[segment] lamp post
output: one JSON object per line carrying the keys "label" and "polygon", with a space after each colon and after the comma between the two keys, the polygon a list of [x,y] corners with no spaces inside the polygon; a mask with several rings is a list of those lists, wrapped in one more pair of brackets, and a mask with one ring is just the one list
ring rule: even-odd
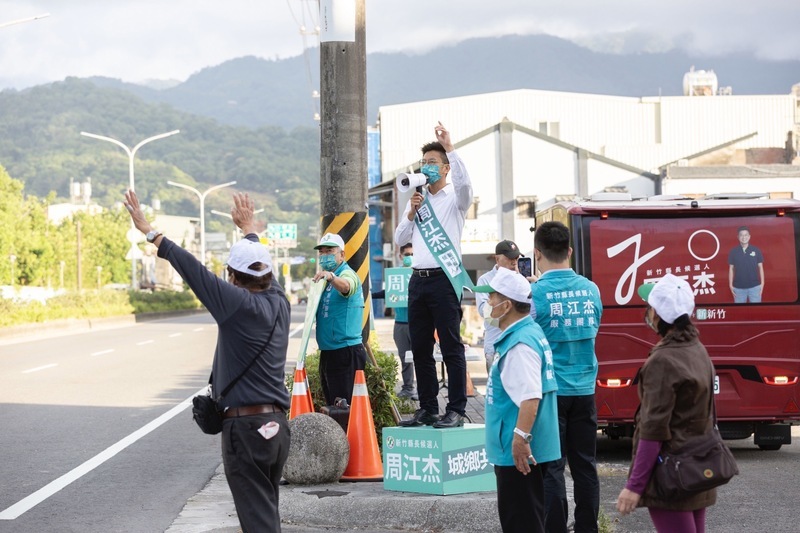
{"label": "lamp post", "polygon": [[9,256],[11,272],[11,278],[10,283],[13,288],[15,280],[14,268],[17,257],[13,254],[10,254]]}
{"label": "lamp post", "polygon": [[4,23],[0,23],[0,28],[4,28],[10,26],[23,23],[30,22],[44,18],[49,17],[51,13],[45,13],[39,15],[22,19],[15,20]]}
{"label": "lamp post", "polygon": [[188,190],[196,194],[200,201],[200,230],[201,234],[200,238],[201,250],[201,261],[205,266],[205,220],[204,216],[205,212],[204,204],[206,196],[213,191],[236,184],[237,182],[233,181],[211,187],[202,193],[198,190],[190,186],[172,181],[167,181],[169,185]]}
{"label": "lamp post", "polygon": [[[124,149],[128,156],[129,160],[129,190],[135,190],[134,183],[134,157],[139,148],[150,142],[177,134],[181,130],[175,130],[157,135],[147,138],[140,142],[131,149],[123,143],[115,139],[108,137],[86,132],[80,132],[81,135],[88,137],[113,143]],[[136,257],[131,257],[132,276],[131,285],[132,289],[137,289],[136,262]],[[131,228],[135,229],[134,221],[131,221]]]}
{"label": "lamp post", "polygon": [[[232,215],[229,213],[223,212],[216,210],[211,209],[211,213],[214,214],[225,217],[232,220]],[[238,241],[239,228],[235,226],[233,235],[235,236],[234,241]],[[258,214],[264,212],[264,208],[253,211],[253,215]]]}

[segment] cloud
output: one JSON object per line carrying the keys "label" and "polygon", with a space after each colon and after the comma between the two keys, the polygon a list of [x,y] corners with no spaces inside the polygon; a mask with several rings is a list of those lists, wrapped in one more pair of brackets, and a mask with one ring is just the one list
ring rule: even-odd
{"label": "cloud", "polygon": [[[24,87],[74,76],[107,76],[135,82],[147,79],[184,79],[203,68],[249,54],[270,59],[300,55],[305,47],[300,25],[313,26],[316,15],[315,0],[229,0],[223,3],[184,0],[121,2],[102,0],[0,0],[0,23],[50,11],[50,18],[0,29],[0,87]],[[482,0],[366,0],[367,51],[403,51],[417,53],[470,38],[512,34],[544,33],[570,39],[589,47],[610,52],[664,51],[676,47],[711,56],[742,50],[767,59],[800,59],[800,35],[795,26],[800,17],[800,3],[795,0],[773,0],[769,6],[749,0],[729,0],[725,3],[678,0],[656,3],[633,0],[562,0],[501,0],[493,2]],[[316,37],[305,35],[306,44],[316,44]]]}

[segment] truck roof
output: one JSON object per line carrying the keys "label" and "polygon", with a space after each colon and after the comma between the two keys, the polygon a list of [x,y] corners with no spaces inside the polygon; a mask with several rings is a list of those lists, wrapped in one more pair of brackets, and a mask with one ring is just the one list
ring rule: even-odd
{"label": "truck roof", "polygon": [[575,214],[598,214],[602,212],[613,212],[648,213],[663,211],[676,212],[705,211],[722,212],[773,212],[781,210],[785,212],[800,212],[800,201],[793,199],[782,199],[752,198],[747,195],[741,195],[744,197],[706,198],[697,199],[681,197],[658,196],[647,198],[628,200],[611,199],[607,200],[582,200],[560,203],[569,212]]}

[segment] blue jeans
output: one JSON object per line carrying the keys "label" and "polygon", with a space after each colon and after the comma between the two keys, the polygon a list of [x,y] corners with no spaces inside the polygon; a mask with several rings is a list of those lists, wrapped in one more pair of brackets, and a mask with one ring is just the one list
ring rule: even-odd
{"label": "blue jeans", "polygon": [[761,301],[762,285],[758,285],[750,288],[733,288],[734,298],[734,303],[745,303],[749,301],[751,303],[760,303]]}
{"label": "blue jeans", "polygon": [[545,528],[548,533],[566,533],[569,514],[564,473],[565,466],[568,462],[574,484],[575,518],[574,533],[598,532],[599,494],[599,481],[596,465],[596,442],[597,424],[595,395],[579,396],[557,396],[562,459],[543,464],[545,496]]}

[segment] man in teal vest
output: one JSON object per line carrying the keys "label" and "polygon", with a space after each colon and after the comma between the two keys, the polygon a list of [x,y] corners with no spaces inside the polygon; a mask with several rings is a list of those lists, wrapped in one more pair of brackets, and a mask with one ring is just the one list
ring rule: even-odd
{"label": "man in teal vest", "polygon": [[315,249],[319,251],[319,264],[322,270],[314,276],[313,281],[317,282],[323,279],[328,283],[321,297],[316,317],[316,340],[321,351],[319,369],[321,384],[327,405],[335,405],[339,399],[345,399],[349,405],[351,400],[356,370],[363,370],[366,362],[366,353],[362,343],[361,331],[364,308],[364,301],[361,282],[357,274],[345,261],[343,239],[338,234],[328,233],[322,237]]}
{"label": "man in teal vest", "polygon": [[557,388],[551,350],[541,329],[530,316],[531,302],[531,283],[519,273],[506,269],[499,269],[488,285],[475,287],[477,293],[489,293],[489,299],[484,308],[484,318],[502,331],[494,343],[496,354],[487,382],[485,416],[486,424],[486,448],[488,461],[494,465],[497,482],[498,511],[503,532],[544,532],[544,490],[542,470],[539,464],[560,459],[560,449],[556,392]]}
{"label": "man in teal vest", "polygon": [[542,224],[536,228],[534,239],[534,256],[538,268],[542,273],[532,288],[534,306],[531,313],[532,317],[542,328],[552,349],[558,389],[558,410],[562,459],[543,465],[545,489],[546,525],[548,533],[567,533],[569,513],[564,474],[565,465],[568,461],[573,484],[575,507],[574,533],[598,532],[599,480],[596,467],[596,443],[597,421],[595,399],[595,383],[597,375],[597,360],[595,352],[595,341],[601,320],[602,306],[599,289],[593,282],[575,272],[570,266],[571,249],[569,229],[561,222],[551,221]]}

